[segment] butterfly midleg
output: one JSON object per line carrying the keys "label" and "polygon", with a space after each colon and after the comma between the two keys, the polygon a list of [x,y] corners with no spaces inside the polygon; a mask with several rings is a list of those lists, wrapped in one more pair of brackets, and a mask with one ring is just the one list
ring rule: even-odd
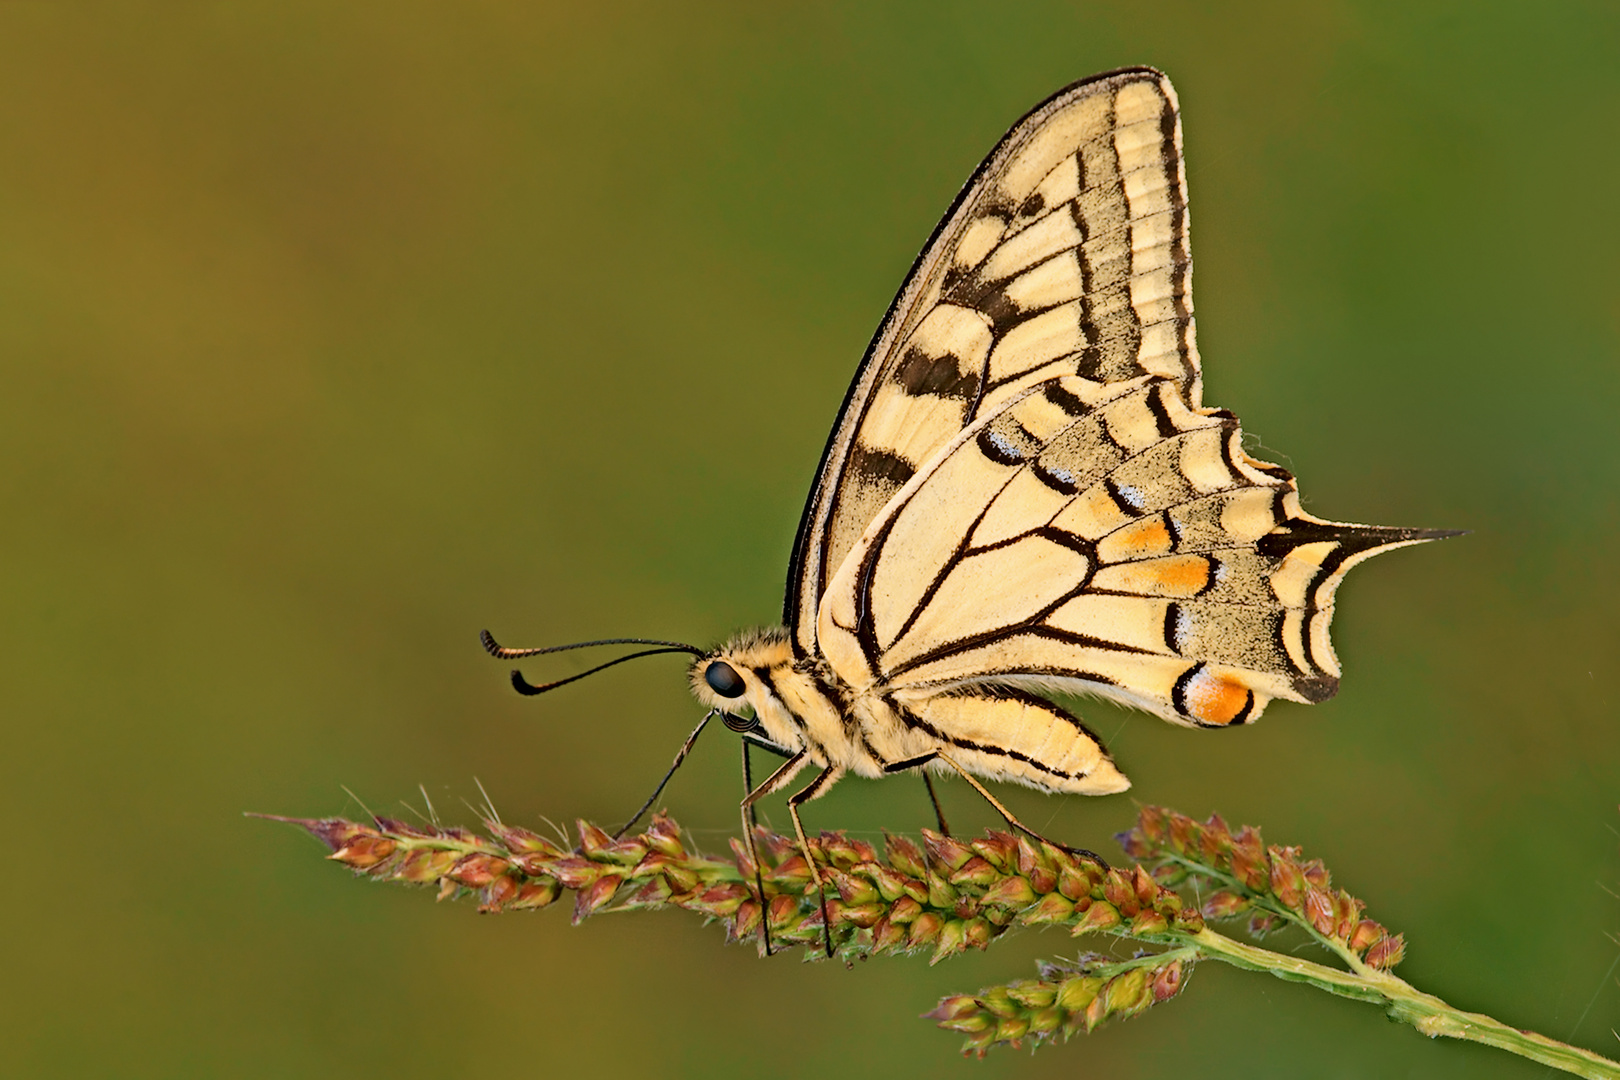
{"label": "butterfly midleg", "polygon": [[788,759],[757,788],[747,794],[741,803],[741,808],[745,811],[760,799],[786,786],[809,761],[807,752],[801,750]]}
{"label": "butterfly midleg", "polygon": [[893,773],[924,765],[936,759],[945,763],[962,776],[1004,819],[1010,826],[1039,842],[1046,843],[1075,855],[1092,859],[1105,869],[1109,867],[1107,861],[1089,849],[1077,848],[1047,839],[1021,822],[970,773],[945,753],[936,750],[917,757],[883,766],[885,773]]}
{"label": "butterfly midleg", "polygon": [[830,958],[834,955],[824,883],[817,867],[806,837],[798,811],[798,806],[818,797],[844,774],[844,770],[836,765],[829,765],[811,783],[789,798],[788,806],[802,853],[810,869],[817,891],[823,922],[826,955]]}

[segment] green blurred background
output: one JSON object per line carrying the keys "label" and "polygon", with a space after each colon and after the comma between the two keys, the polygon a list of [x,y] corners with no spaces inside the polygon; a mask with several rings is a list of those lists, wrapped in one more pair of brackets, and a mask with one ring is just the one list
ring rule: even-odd
{"label": "green blurred background", "polygon": [[[1025,934],[932,970],[919,958],[843,967],[759,959],[683,913],[605,917],[571,929],[566,910],[488,918],[410,890],[354,882],[305,837],[241,811],[323,814],[401,810],[423,784],[447,819],[471,822],[479,777],[509,822],[620,820],[645,795],[696,716],[676,657],[642,661],[533,702],[516,697],[474,636],[485,625],[514,645],[636,633],[705,642],[778,617],[783,569],[806,486],[855,362],[919,246],[970,169],[1027,107],[1078,76],[1143,62],[1170,72],[1184,103],[1207,401],[1236,410],[1321,514],[1359,521],[1473,529],[1469,537],[1375,561],[1343,589],[1335,636],[1348,674],[1340,697],[1313,709],[1280,703],[1253,729],[1199,735],[1091,703],[1084,711],[1137,783],[1130,796],[1088,801],[1006,792],[1026,821],[1107,851],[1141,799],[1264,826],[1271,841],[1303,844],[1411,943],[1404,976],[1459,1005],[1620,1054],[1617,660],[1620,322],[1617,209],[1620,19],[1613,4],[827,4],[788,7],[395,3],[7,4],[0,8],[0,467],[4,720],[0,799],[13,841],[0,998],[0,1071],[8,1076],[735,1075],[1542,1076],[1499,1052],[1426,1040],[1364,1006],[1208,964],[1172,1005],[1065,1047],[962,1063],[955,1038],[916,1018],[941,995],[1031,974],[1033,958],[1075,952],[1066,936]],[[665,799],[705,846],[723,846],[740,792],[734,739],[714,732]],[[814,827],[914,829],[929,820],[919,785],[849,781],[807,815]],[[963,831],[993,820],[964,784],[945,784],[946,805]],[[536,680],[583,669],[585,660],[530,665]]]}

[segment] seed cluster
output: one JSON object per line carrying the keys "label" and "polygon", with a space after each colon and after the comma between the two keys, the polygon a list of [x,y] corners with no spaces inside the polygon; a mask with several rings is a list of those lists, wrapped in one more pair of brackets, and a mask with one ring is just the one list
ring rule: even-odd
{"label": "seed cluster", "polygon": [[1106,1021],[1129,1018],[1180,993],[1192,968],[1194,949],[1179,949],[1120,962],[1090,952],[1071,963],[1044,962],[1038,979],[1018,981],[980,991],[977,995],[956,995],[943,999],[936,1009],[925,1015],[944,1028],[965,1034],[963,1052],[982,1056],[991,1047],[1002,1043],[1018,1049],[1026,1039],[1034,1044],[1090,1032]]}
{"label": "seed cluster", "polygon": [[1355,969],[1362,967],[1378,970],[1393,968],[1405,955],[1404,935],[1389,933],[1380,923],[1363,917],[1365,903],[1332,885],[1331,876],[1320,859],[1303,860],[1300,848],[1264,845],[1259,829],[1246,825],[1234,834],[1217,814],[1202,822],[1160,807],[1143,807],[1135,827],[1117,838],[1130,856],[1152,862],[1154,878],[1169,888],[1195,878],[1216,888],[1202,903],[1202,914],[1212,922],[1250,915],[1248,930],[1257,938],[1285,923],[1300,924]]}
{"label": "seed cluster", "polygon": [[[1303,861],[1298,848],[1265,846],[1257,829],[1229,830],[1217,815],[1202,823],[1159,807],[1145,807],[1135,827],[1119,838],[1127,853],[1147,864],[1110,868],[1057,847],[999,831],[969,841],[924,830],[921,841],[886,833],[882,852],[866,841],[827,831],[808,842],[827,891],[825,909],[835,953],[847,961],[883,954],[928,953],[931,964],[989,943],[1014,926],[1066,926],[1074,936],[1097,932],[1164,948],[1123,960],[1085,953],[1076,962],[1044,964],[1039,977],[946,998],[927,1016],[965,1036],[964,1052],[981,1054],[993,1045],[1065,1039],[1112,1019],[1128,1018],[1178,994],[1200,958],[1205,922],[1247,916],[1256,935],[1286,923],[1299,924],[1356,970],[1386,969],[1401,958],[1405,941],[1362,915],[1364,904],[1333,885],[1320,861]],[[754,836],[758,870],[743,842],[733,838],[731,859],[690,852],[675,821],[660,813],[644,833],[616,840],[584,820],[577,823],[579,844],[570,850],[532,831],[485,819],[486,837],[465,829],[377,818],[369,825],[341,819],[289,819],[327,843],[333,859],[372,879],[438,886],[440,898],[473,894],[482,913],[543,908],[572,891],[575,923],[599,912],[678,906],[724,923],[731,941],[806,946],[808,959],[824,959],[823,905],[797,841],[759,828]],[[1190,904],[1175,889],[1192,881],[1205,898],[1201,905]]]}
{"label": "seed cluster", "polygon": [[[837,946],[846,957],[930,951],[932,964],[970,948],[983,948],[1013,925],[1070,924],[1076,932],[1129,929],[1135,935],[1165,934],[1172,925],[1194,929],[1202,919],[1171,890],[1160,887],[1146,872],[1110,869],[1052,846],[997,831],[969,842],[923,829],[922,842],[886,834],[882,859],[870,843],[827,832],[811,843],[819,866],[837,895],[827,901]],[[820,916],[804,861],[793,840],[761,831],[757,836],[771,912],[771,937],[812,944],[819,940]],[[755,932],[746,900],[733,936],[746,939]],[[735,844],[744,881],[753,881],[753,867]]]}
{"label": "seed cluster", "polygon": [[[644,833],[616,841],[594,825],[578,822],[579,845],[571,851],[532,831],[486,819],[488,839],[463,828],[412,824],[382,817],[367,825],[343,819],[288,819],[327,843],[333,859],[372,879],[438,886],[440,899],[472,892],[482,913],[542,908],[573,891],[575,923],[599,911],[674,906],[726,920],[731,941],[760,941],[761,912],[769,910],[771,942],[819,945],[823,915],[809,869],[794,839],[760,829],[756,833],[763,897],[744,845],[734,839],[732,860],[688,852],[675,822],[661,813]],[[1107,869],[1057,848],[997,831],[967,842],[924,829],[922,842],[887,834],[882,858],[872,844],[831,831],[809,841],[819,870],[831,888],[826,905],[836,949],[847,958],[928,951],[934,963],[970,948],[983,948],[1012,925],[1068,924],[1075,933],[1106,931],[1148,938],[1201,928],[1201,914],[1139,867]]]}
{"label": "seed cluster", "polygon": [[[743,842],[732,840],[732,859],[690,852],[673,820],[660,814],[645,833],[619,840],[582,821],[574,848],[489,817],[485,837],[465,829],[373,818],[369,825],[342,819],[271,818],[300,826],[324,842],[334,859],[367,878],[437,886],[440,899],[471,894],[483,913],[547,907],[572,891],[575,922],[599,912],[662,907],[687,908],[724,923],[732,941],[806,945],[809,959],[822,959],[824,934],[847,961],[883,953],[929,952],[934,962],[990,942],[1012,927],[1053,925],[1156,947],[1127,957],[1082,953],[1075,961],[1042,963],[1037,977],[944,998],[927,1017],[965,1036],[963,1052],[983,1055],[992,1045],[1041,1045],[1132,1016],[1180,994],[1197,962],[1215,960],[1379,1006],[1388,1016],[1430,1037],[1445,1036],[1490,1045],[1567,1072],[1620,1079],[1620,1062],[1453,1006],[1406,983],[1388,971],[1404,955],[1405,939],[1364,916],[1363,902],[1334,887],[1325,866],[1294,848],[1266,845],[1254,827],[1231,831],[1217,815],[1202,822],[1161,808],[1145,807],[1135,827],[1118,837],[1128,853],[1148,864],[1115,869],[1065,850],[996,831],[972,842],[925,831],[921,842],[887,835],[881,856],[874,845],[833,832],[810,841],[811,858],[828,890],[824,912],[809,865],[793,839],[757,830],[758,869]],[[1246,917],[1257,936],[1285,924],[1297,926],[1342,960],[1343,968],[1233,940],[1205,923]],[[1185,902],[1177,886],[1202,898],[1197,905]]]}

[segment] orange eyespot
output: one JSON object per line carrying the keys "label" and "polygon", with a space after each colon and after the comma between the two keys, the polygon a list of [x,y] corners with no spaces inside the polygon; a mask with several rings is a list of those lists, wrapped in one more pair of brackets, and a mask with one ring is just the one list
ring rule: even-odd
{"label": "orange eyespot", "polygon": [[1227,726],[1247,722],[1254,710],[1254,696],[1250,689],[1238,681],[1210,673],[1202,663],[1188,670],[1178,681],[1172,694],[1172,700],[1182,714],[1203,726]]}
{"label": "orange eyespot", "polygon": [[1194,683],[1188,695],[1192,713],[1202,722],[1212,724],[1230,724],[1248,712],[1250,700],[1249,689],[1236,682],[1215,678],[1205,678]]}
{"label": "orange eyespot", "polygon": [[705,668],[704,679],[714,692],[725,698],[737,698],[743,694],[745,687],[744,681],[734,668],[724,661],[714,661]]}

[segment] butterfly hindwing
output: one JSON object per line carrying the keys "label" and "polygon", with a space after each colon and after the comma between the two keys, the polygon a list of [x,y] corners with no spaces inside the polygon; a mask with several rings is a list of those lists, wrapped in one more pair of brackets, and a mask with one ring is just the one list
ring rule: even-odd
{"label": "butterfly hindwing", "polygon": [[1162,379],[1195,407],[1200,400],[1199,367],[1192,316],[1185,184],[1176,98],[1167,78],[1150,69],[1130,69],[1082,81],[1057,94],[1020,121],[976,172],[922,253],[869,348],[834,429],[802,520],[789,575],[785,617],[801,655],[814,654],[817,612],[829,581],[868,526],[912,476],[961,430],[1036,384],[1065,375],[1100,386],[1146,376]]}
{"label": "butterfly hindwing", "polygon": [[1334,693],[1339,669],[1327,635],[1335,591],[1349,565],[1378,551],[1428,538],[1422,531],[1326,523],[1302,512],[1292,476],[1243,452],[1238,421],[1227,412],[1190,408],[1175,381],[1145,377],[1111,386],[1070,375],[1041,383],[958,434],[885,509],[847,558],[830,585],[817,625],[820,647],[835,672],[852,686],[953,693],[973,684],[1010,683],[1107,695],[1186,725],[1219,726],[1253,720],[1272,697],[1319,702]]}

